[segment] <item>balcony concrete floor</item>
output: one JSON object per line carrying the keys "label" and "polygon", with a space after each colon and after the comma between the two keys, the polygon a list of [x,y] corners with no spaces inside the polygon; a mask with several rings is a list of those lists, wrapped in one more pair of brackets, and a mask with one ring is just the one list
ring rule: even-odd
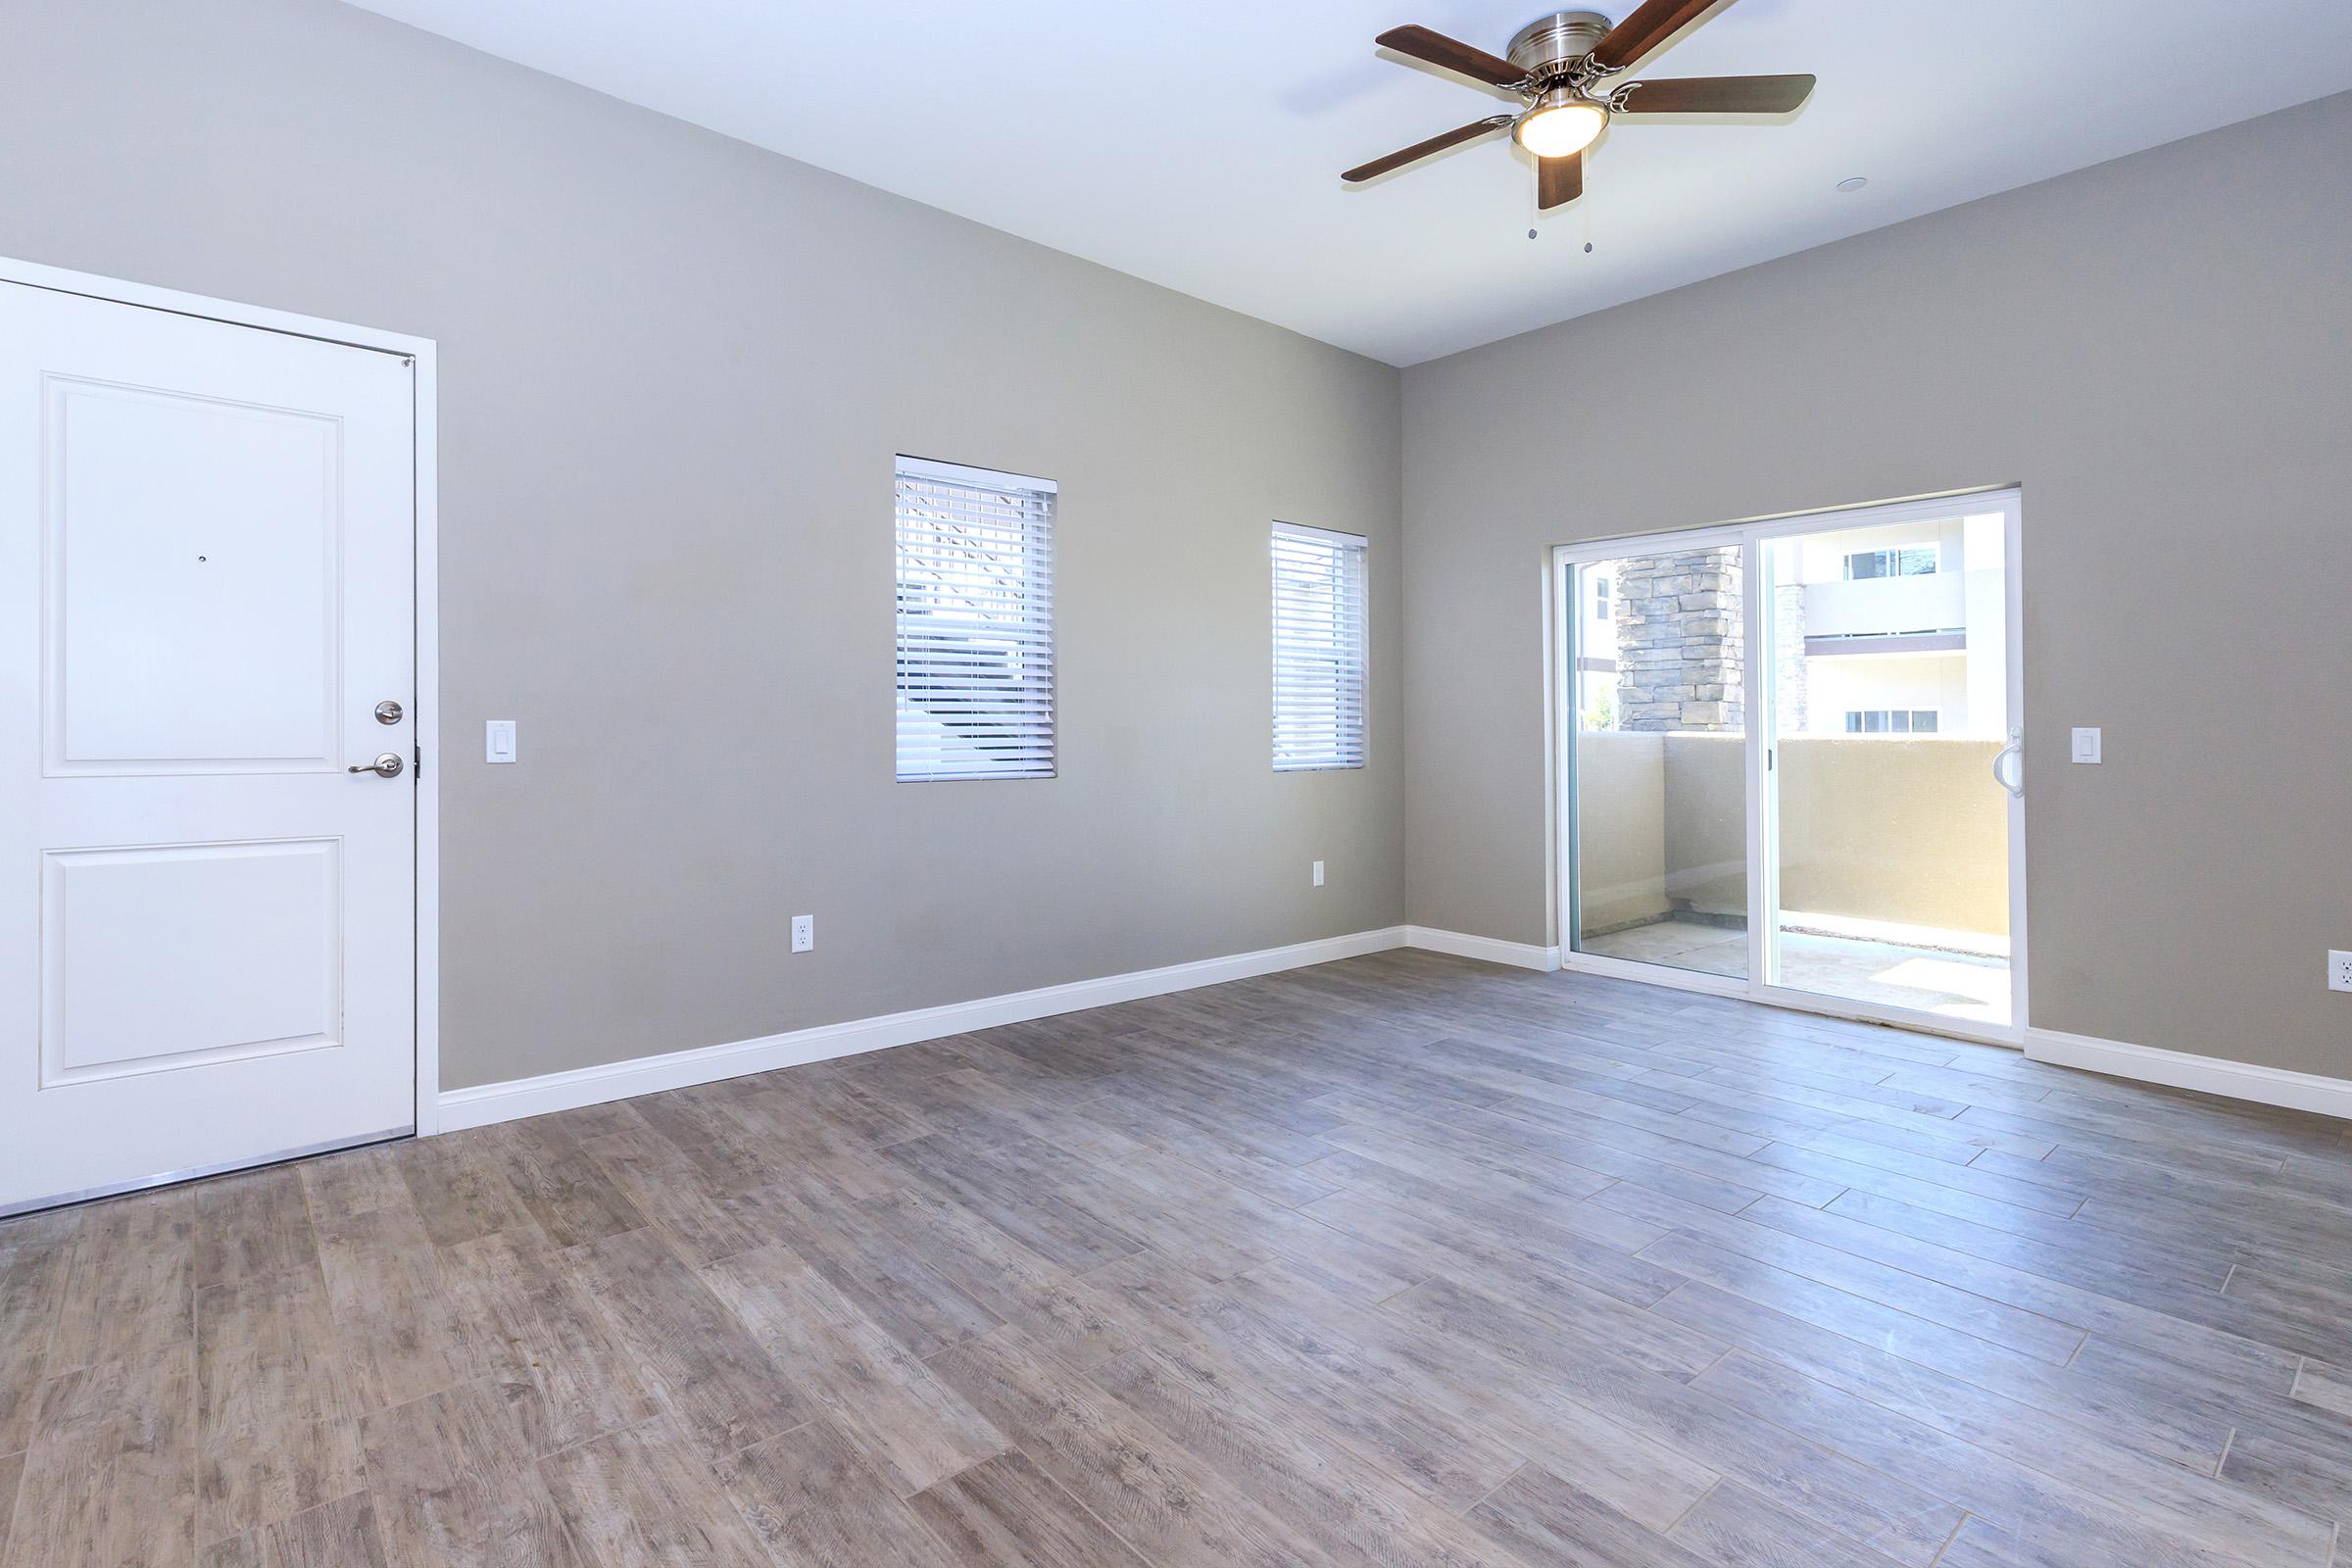
{"label": "balcony concrete floor", "polygon": [[[1957,1019],[2005,1025],[2011,1017],[2010,976],[2007,959],[1863,939],[1783,931],[1781,985],[1816,994],[1907,1008]],[[1580,952],[1739,978],[1748,973],[1747,937],[1743,930],[1682,920],[1669,920],[1586,940]]]}

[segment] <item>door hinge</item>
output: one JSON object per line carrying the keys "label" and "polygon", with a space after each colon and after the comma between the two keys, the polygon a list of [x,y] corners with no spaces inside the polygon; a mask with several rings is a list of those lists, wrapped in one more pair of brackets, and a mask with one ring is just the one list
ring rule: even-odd
{"label": "door hinge", "polygon": [[419,745],[413,750],[413,778],[420,780],[423,770],[421,749]]}

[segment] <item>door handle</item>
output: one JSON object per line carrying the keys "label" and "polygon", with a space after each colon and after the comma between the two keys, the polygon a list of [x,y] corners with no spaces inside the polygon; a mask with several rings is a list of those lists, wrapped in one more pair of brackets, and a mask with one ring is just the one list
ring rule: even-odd
{"label": "door handle", "polygon": [[[2014,797],[2023,797],[2022,756],[2022,728],[2013,727],[2010,732],[2009,741],[1993,758],[1991,765],[1992,776],[1999,785]],[[2014,758],[2019,763],[2016,781],[2012,781],[2003,763]]]}
{"label": "door handle", "polygon": [[404,760],[397,754],[387,752],[380,755],[370,763],[350,765],[346,771],[352,774],[372,773],[387,779],[399,776],[404,769]]}

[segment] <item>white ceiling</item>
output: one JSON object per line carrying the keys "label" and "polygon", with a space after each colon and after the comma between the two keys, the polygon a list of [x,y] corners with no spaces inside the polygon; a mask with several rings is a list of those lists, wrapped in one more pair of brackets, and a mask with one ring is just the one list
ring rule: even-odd
{"label": "white ceiling", "polygon": [[[2352,2],[2328,0],[1738,0],[1643,65],[1634,76],[1814,72],[1821,79],[1811,104],[1788,123],[1618,122],[1590,157],[1585,199],[1539,219],[1530,165],[1503,137],[1479,142],[1361,188],[1342,185],[1340,170],[1509,106],[1504,99],[1375,51],[1375,33],[1413,21],[1498,53],[1541,0],[1194,0],[1161,8],[1053,0],[357,0],[368,9],[639,104],[1396,365],[1414,363],[2352,87]],[[1871,182],[1855,195],[1833,187],[1854,173]]]}

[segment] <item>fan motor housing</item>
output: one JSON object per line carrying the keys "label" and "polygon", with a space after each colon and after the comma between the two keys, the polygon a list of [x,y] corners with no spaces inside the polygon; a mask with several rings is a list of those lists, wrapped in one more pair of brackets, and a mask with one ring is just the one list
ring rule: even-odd
{"label": "fan motor housing", "polygon": [[1587,56],[1604,38],[1614,24],[1601,13],[1581,10],[1550,13],[1524,26],[1512,39],[1505,52],[1510,62],[1540,80],[1561,74],[1568,65]]}

